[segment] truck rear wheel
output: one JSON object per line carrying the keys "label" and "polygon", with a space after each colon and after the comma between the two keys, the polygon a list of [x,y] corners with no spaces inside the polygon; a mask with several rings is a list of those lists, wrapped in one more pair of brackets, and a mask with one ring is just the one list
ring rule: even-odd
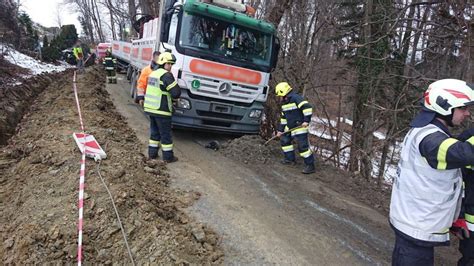
{"label": "truck rear wheel", "polygon": [[133,68],[129,65],[127,68],[127,70],[126,77],[128,81],[131,81],[132,76],[133,72]]}
{"label": "truck rear wheel", "polygon": [[131,98],[135,99],[136,97],[136,91],[137,81],[139,76],[139,72],[133,71],[132,75],[131,76],[131,81],[130,94]]}

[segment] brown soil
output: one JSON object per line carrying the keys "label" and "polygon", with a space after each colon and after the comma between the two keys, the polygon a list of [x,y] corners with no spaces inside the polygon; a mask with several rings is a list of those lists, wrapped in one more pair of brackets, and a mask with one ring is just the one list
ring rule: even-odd
{"label": "brown soil", "polygon": [[[66,73],[61,77],[55,79],[28,109],[28,113],[17,128],[17,134],[9,140],[9,144],[0,150],[0,225],[0,237],[2,241],[0,252],[2,263],[32,264],[37,263],[74,263],[77,253],[77,203],[80,154],[72,137],[72,132],[80,130],[72,88],[72,74]],[[108,158],[101,163],[100,171],[111,191],[122,219],[134,258],[138,265],[147,264],[198,264],[221,263],[223,256],[218,235],[178,210],[193,203],[199,196],[195,193],[178,192],[170,188],[166,167],[161,163],[147,164],[140,152],[142,145],[121,116],[117,113],[104,88],[102,73],[92,70],[79,77],[78,87],[86,130],[93,135],[107,152]],[[130,263],[109,197],[98,176],[97,163],[88,159],[86,169],[86,189],[84,213],[84,261],[90,264]]]}
{"label": "brown soil", "polygon": [[[58,73],[59,74],[40,75],[27,79],[20,78],[22,74],[27,74],[28,70],[22,68],[12,64],[5,60],[0,58],[0,145],[5,145],[8,139],[14,134],[16,126],[20,121],[24,113],[27,111],[35,97],[55,79],[64,74]],[[19,85],[12,85],[14,81],[19,81],[23,83]]]}
{"label": "brown soil", "polygon": [[[322,162],[317,157],[317,172],[313,175],[318,179],[325,183],[328,187],[337,192],[349,195],[378,210],[383,214],[387,214],[389,210],[389,206],[391,189],[387,187],[380,188],[377,184],[369,182],[361,177]],[[246,164],[257,169],[263,164],[270,166],[279,162],[283,157],[278,139],[265,146],[265,140],[258,136],[243,136],[223,144],[220,150],[224,155]],[[298,163],[301,169],[302,159],[297,157]]]}
{"label": "brown soil", "polygon": [[[379,187],[376,183],[371,183],[362,177],[340,169],[328,164],[324,163],[317,159],[316,168],[316,173],[305,178],[315,178],[323,182],[325,186],[341,194],[350,196],[367,205],[372,207],[382,215],[387,217],[387,225],[390,201],[391,187],[386,185]],[[279,162],[283,157],[278,140],[270,142],[267,146],[264,145],[265,141],[258,136],[244,136],[222,144],[220,151],[225,156],[244,163],[250,168],[263,172],[271,172],[272,169],[277,169],[281,167]],[[452,235],[451,246],[445,247],[437,247],[435,253],[435,260],[437,265],[455,265],[460,256],[458,250],[458,240]],[[297,157],[297,166],[287,166],[290,174],[304,176],[298,172],[303,168],[302,158]],[[353,220],[362,224],[364,214],[357,213],[351,213],[350,216]],[[318,202],[329,206],[333,204],[331,197],[324,196],[320,198]],[[350,213],[351,209],[342,209],[341,211],[347,214]]]}
{"label": "brown soil", "polygon": [[2,54],[0,54],[0,88],[2,88],[17,81],[22,81],[21,75],[24,74],[29,74],[30,71],[26,69],[13,64],[12,64],[3,58]]}

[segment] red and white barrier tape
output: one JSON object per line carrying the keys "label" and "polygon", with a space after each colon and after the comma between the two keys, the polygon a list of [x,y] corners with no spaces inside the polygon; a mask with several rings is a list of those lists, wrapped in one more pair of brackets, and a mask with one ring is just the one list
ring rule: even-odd
{"label": "red and white barrier tape", "polygon": [[[82,247],[83,225],[83,215],[84,199],[85,177],[86,150],[84,147],[82,154],[80,168],[79,192],[78,203],[79,214],[78,223],[78,241],[77,256],[77,260],[78,266],[82,265]],[[76,71],[74,71],[73,82],[73,87],[80,123],[82,133],[85,134],[84,124],[83,123],[80,105],[77,91],[76,82]]]}

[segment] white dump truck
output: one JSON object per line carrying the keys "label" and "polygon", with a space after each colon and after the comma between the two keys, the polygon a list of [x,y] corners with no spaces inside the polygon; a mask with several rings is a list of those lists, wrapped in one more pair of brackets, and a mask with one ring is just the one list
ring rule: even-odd
{"label": "white dump truck", "polygon": [[251,134],[259,132],[263,109],[269,90],[268,84],[270,75],[276,64],[279,50],[279,44],[274,25],[254,18],[248,14],[254,12],[251,7],[244,5],[242,1],[222,0],[161,0],[160,16],[144,23],[141,32],[141,38],[130,42],[112,41],[112,50],[120,65],[127,68],[127,74],[131,82],[131,94],[134,98],[136,91],[136,82],[142,68],[150,64],[154,51],[170,51],[177,57],[177,63],[173,65],[172,72],[182,90],[181,97],[175,104],[175,110],[172,120],[173,126],[222,132]]}

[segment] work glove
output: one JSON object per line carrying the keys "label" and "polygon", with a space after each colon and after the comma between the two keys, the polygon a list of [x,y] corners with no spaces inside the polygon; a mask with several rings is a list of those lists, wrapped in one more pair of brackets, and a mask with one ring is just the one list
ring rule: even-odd
{"label": "work glove", "polygon": [[461,218],[459,218],[453,223],[450,229],[450,232],[454,235],[461,240],[463,240],[469,238],[470,236],[469,230],[466,223],[465,219]]}

